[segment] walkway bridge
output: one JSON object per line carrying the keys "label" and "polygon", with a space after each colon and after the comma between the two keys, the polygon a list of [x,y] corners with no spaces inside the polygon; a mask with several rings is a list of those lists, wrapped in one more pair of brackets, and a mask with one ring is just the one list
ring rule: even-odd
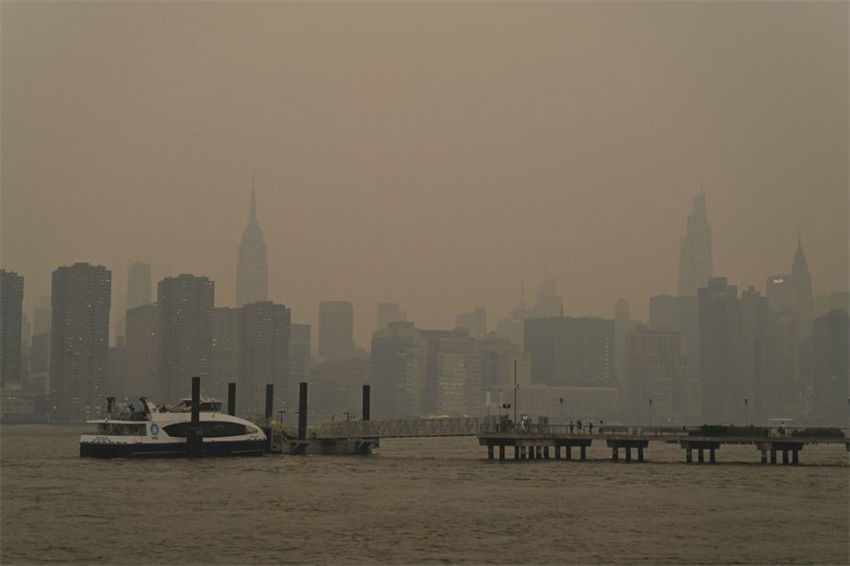
{"label": "walkway bridge", "polygon": [[444,437],[455,436],[477,436],[490,425],[497,421],[497,416],[489,417],[450,417],[440,418],[355,421],[345,421],[326,423],[319,425],[312,431],[316,438],[321,439],[380,438]]}

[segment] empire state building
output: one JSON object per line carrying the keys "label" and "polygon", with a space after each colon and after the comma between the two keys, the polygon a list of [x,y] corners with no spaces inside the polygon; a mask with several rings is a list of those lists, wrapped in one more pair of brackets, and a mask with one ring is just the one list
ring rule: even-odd
{"label": "empire state building", "polygon": [[250,207],[249,220],[243,234],[238,253],[236,288],[236,306],[240,307],[246,304],[267,300],[267,274],[268,270],[267,257],[267,250],[262,231],[257,222],[255,192],[252,180],[252,191]]}

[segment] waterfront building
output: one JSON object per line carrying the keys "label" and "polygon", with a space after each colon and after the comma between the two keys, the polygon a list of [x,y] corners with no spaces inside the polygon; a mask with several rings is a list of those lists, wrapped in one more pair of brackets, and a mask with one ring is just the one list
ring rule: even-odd
{"label": "waterfront building", "polygon": [[405,321],[398,321],[389,324],[387,328],[374,332],[371,341],[371,363],[372,389],[374,396],[374,414],[380,418],[401,417],[415,417],[423,414],[422,399],[425,388],[427,346],[420,330],[416,329],[413,322]]}
{"label": "waterfront building", "polygon": [[[233,382],[239,384],[241,375],[242,351],[242,308],[216,307],[213,311],[212,363],[211,368],[212,375],[211,384],[214,395],[224,399],[228,390],[228,383]],[[246,415],[244,408],[237,401],[237,414]],[[237,387],[237,396],[241,388]]]}
{"label": "waterfront building", "polygon": [[263,417],[265,405],[265,389],[267,384],[273,384],[276,391],[282,392],[286,386],[289,361],[289,343],[291,316],[290,309],[281,304],[275,304],[271,300],[246,304],[242,309],[242,360],[240,376],[237,388],[237,403],[242,413],[250,417]]}
{"label": "waterfront building", "polygon": [[525,320],[525,353],[531,357],[531,383],[554,386],[610,387],[615,385],[614,340],[614,320],[586,317],[579,318],[567,317],[538,318]]}
{"label": "waterfront building", "polygon": [[842,309],[836,309],[815,319],[813,326],[814,371],[813,419],[826,426],[846,427],[850,418],[850,365],[848,361],[848,349],[850,345],[850,322],[847,311]]}
{"label": "waterfront building", "polygon": [[345,357],[350,355],[354,351],[353,328],[353,304],[347,301],[324,301],[319,304],[318,329],[318,355],[327,359]]}
{"label": "waterfront building", "polygon": [[289,363],[288,382],[284,387],[282,394],[284,398],[292,401],[293,407],[298,393],[297,389],[299,382],[309,382],[312,359],[311,339],[312,329],[310,324],[290,324],[289,353]]}
{"label": "waterfront building", "polygon": [[256,200],[252,178],[252,190],[248,223],[244,230],[238,253],[236,287],[236,306],[240,307],[249,303],[267,301],[267,286],[268,274],[267,249],[263,233],[257,221]]}
{"label": "waterfront building", "polygon": [[52,273],[52,309],[50,363],[50,379],[53,418],[60,421],[80,421],[101,416],[104,410],[109,348],[109,317],[111,301],[111,272],[102,266],[93,266],[87,263],[77,263],[72,266],[62,266]]}
{"label": "waterfront building", "polygon": [[696,296],[699,288],[705,287],[713,276],[713,269],[711,235],[711,228],[707,220],[706,205],[706,196],[701,194],[694,199],[692,210],[688,217],[686,233],[680,241],[680,254],[678,292],[678,296]]}
{"label": "waterfront building", "polygon": [[693,416],[697,398],[691,369],[682,353],[679,333],[667,330],[654,330],[639,324],[627,337],[624,397],[625,413],[628,422],[648,424],[676,424],[688,422]]}
{"label": "waterfront building", "polygon": [[159,313],[159,306],[155,303],[148,303],[126,310],[126,380],[124,388],[126,396],[134,399],[143,396],[160,401],[162,392],[160,390],[161,384],[158,378],[159,332],[160,328]]}
{"label": "waterfront building", "polygon": [[212,356],[212,342],[214,295],[214,283],[206,277],[183,274],[176,277],[166,277],[158,283],[158,300],[160,315],[159,349],[160,389],[163,400],[175,401],[187,396],[191,377],[200,376],[203,391],[206,395],[209,387],[206,379],[210,376]]}
{"label": "waterfront building", "polygon": [[22,310],[24,291],[24,278],[14,272],[0,269],[0,386],[5,387],[9,385],[21,385],[22,375]]}
{"label": "waterfront building", "polygon": [[708,423],[740,423],[744,412],[744,391],[741,381],[741,319],[736,286],[728,284],[726,278],[714,278],[709,280],[708,285],[698,290],[698,310],[700,353],[699,375],[702,391],[701,401],[702,409],[702,418]]}

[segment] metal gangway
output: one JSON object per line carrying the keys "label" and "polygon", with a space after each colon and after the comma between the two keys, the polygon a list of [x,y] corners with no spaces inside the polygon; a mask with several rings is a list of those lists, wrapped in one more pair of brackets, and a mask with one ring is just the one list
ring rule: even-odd
{"label": "metal gangway", "polygon": [[465,436],[477,436],[492,421],[498,417],[450,417],[415,419],[408,419],[357,421],[340,421],[320,424],[311,431],[313,437],[321,439],[371,438],[399,438]]}

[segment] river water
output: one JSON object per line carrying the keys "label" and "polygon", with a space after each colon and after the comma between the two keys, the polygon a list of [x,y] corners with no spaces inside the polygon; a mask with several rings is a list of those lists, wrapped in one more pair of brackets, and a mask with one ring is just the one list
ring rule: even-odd
{"label": "river water", "polygon": [[723,446],[716,465],[684,464],[682,451],[674,445],[651,444],[646,463],[611,463],[604,445],[588,450],[589,461],[489,462],[474,438],[382,440],[380,453],[372,457],[271,456],[241,459],[169,460],[99,460],[78,458],[79,426],[3,426],[2,445],[0,560],[4,564],[59,562],[118,564],[225,563],[423,563],[446,562],[499,563],[796,563],[847,564],[850,560],[848,456],[842,445],[807,446],[800,455],[800,466],[761,466],[754,447]]}

